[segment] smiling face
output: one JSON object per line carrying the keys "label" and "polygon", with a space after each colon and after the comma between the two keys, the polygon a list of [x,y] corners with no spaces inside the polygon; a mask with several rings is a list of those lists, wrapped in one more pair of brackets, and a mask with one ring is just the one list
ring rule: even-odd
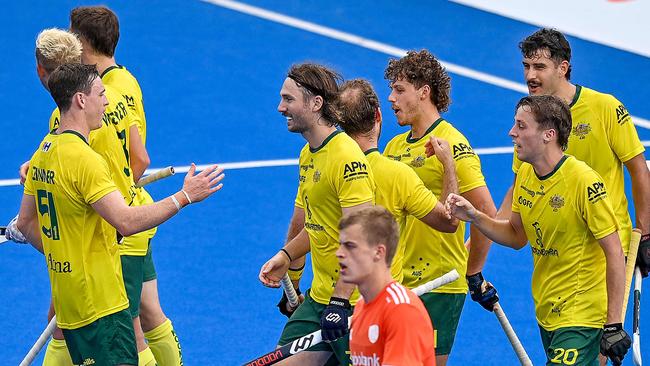
{"label": "smiling face", "polygon": [[420,109],[419,104],[422,100],[419,90],[411,83],[403,79],[398,79],[390,84],[391,92],[388,99],[394,112],[400,126],[411,125],[419,118]]}
{"label": "smiling face", "polygon": [[277,108],[278,111],[286,118],[287,124],[287,128],[290,132],[301,133],[308,131],[311,127],[311,122],[315,113],[311,110],[309,100],[306,100],[302,88],[298,86],[294,80],[290,78],[286,78],[283,84],[280,92],[281,100]]}
{"label": "smiling face", "polygon": [[534,53],[531,57],[524,57],[522,62],[524,70],[524,75],[530,95],[557,95],[563,82],[567,82],[566,75],[569,65],[567,60],[558,63],[549,57],[551,56],[549,49],[540,49]]}
{"label": "smiling face", "polygon": [[347,283],[358,284],[362,283],[371,276],[377,266],[380,265],[386,266],[384,256],[380,255],[380,248],[383,244],[372,246],[368,243],[367,238],[360,224],[354,224],[341,230],[339,235],[340,239],[340,246],[336,253],[339,262],[340,270],[340,278]]}

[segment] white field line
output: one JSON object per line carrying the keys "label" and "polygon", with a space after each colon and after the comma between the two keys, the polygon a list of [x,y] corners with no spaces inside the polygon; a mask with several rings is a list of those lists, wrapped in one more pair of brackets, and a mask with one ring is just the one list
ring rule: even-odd
{"label": "white field line", "polygon": [[[393,46],[356,35],[313,23],[272,11],[231,0],[201,0],[201,1],[260,18],[337,40],[382,53],[397,57],[402,57],[406,54],[406,50]],[[440,60],[440,61],[449,72],[493,85],[519,92],[525,94],[529,93],[525,85],[449,62]],[[650,129],[650,121],[636,116],[632,116],[634,123],[638,126],[643,128]]]}
{"label": "white field line", "polygon": [[[292,166],[298,165],[298,159],[278,159],[276,160],[268,160],[222,163],[218,165],[226,170],[258,168]],[[511,154],[513,150],[513,146],[503,146],[505,147],[475,148],[474,151],[479,155],[488,155]],[[0,179],[0,187],[7,186],[15,186],[20,184],[19,179]],[[175,173],[185,173],[189,171],[190,166],[174,166]],[[196,166],[198,172],[208,167],[213,164],[202,164]],[[163,168],[150,168],[145,171],[145,174],[150,174]],[[650,146],[650,140],[641,141],[643,145],[647,147]],[[650,168],[650,160],[648,164]]]}

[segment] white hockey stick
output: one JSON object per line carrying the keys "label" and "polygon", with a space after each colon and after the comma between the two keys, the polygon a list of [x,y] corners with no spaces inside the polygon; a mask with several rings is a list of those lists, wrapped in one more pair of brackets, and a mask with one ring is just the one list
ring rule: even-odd
{"label": "white hockey stick", "polygon": [[[286,345],[282,346],[275,350],[248,362],[243,366],[272,365],[300,352],[304,351],[308,348],[318,344],[322,342],[321,330],[316,331],[299,338]],[[459,279],[459,273],[454,269],[446,274],[412,290],[419,296],[434,289]]]}
{"label": "white hockey stick", "polygon": [[531,366],[533,365],[530,359],[521,343],[499,303],[497,302],[494,306],[493,310],[512,347],[516,354],[522,366]]}
{"label": "white hockey stick", "polygon": [[20,366],[26,366],[30,365],[34,360],[40,351],[47,342],[53,333],[56,327],[56,314],[51,320],[45,329],[41,334],[35,343],[31,348],[20,364]]}

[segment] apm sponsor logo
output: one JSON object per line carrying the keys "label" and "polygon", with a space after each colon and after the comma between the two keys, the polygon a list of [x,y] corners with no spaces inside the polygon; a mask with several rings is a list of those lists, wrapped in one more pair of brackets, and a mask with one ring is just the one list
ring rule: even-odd
{"label": "apm sponsor logo", "polygon": [[367,165],[364,162],[354,161],[346,164],[345,165],[343,176],[344,180],[356,179],[368,177]]}
{"label": "apm sponsor logo", "polygon": [[630,117],[629,113],[625,107],[621,104],[616,109],[617,124],[621,125],[628,121]]}
{"label": "apm sponsor logo", "polygon": [[460,144],[453,145],[453,150],[454,160],[458,160],[467,157],[476,155],[474,154],[472,147],[464,143],[458,143]]}
{"label": "apm sponsor logo", "polygon": [[596,182],[589,186],[587,187],[588,199],[590,203],[594,203],[602,199],[607,196],[607,194],[604,183],[600,182]]}

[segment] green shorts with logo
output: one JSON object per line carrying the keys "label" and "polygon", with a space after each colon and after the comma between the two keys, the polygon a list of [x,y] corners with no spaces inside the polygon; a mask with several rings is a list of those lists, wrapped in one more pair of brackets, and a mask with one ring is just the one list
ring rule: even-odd
{"label": "green shorts with logo", "polygon": [[449,355],[451,351],[465,300],[467,294],[430,293],[426,293],[420,297],[425,306],[433,325],[434,330],[435,350],[436,355]]}
{"label": "green shorts with logo", "polygon": [[135,318],[139,316],[139,309],[142,290],[143,279],[144,275],[143,271],[145,256],[120,255],[122,267],[122,273],[126,291],[129,302],[129,312],[132,318]]}
{"label": "green shorts with logo", "polygon": [[147,252],[144,258],[143,269],[143,282],[147,282],[153,280],[157,278],[157,274],[155,268],[152,256],[152,252],[151,239],[149,239],[149,243]]}
{"label": "green shorts with logo", "polygon": [[72,360],[75,365],[110,366],[123,364],[128,365],[138,365],[138,354],[136,345],[132,319],[127,309],[105,316],[85,326],[75,329],[63,329],[63,334]]}
{"label": "green shorts with logo", "polygon": [[[278,345],[283,346],[301,337],[313,332],[321,329],[320,322],[321,316],[326,306],[315,301],[311,298],[309,289],[307,290],[304,301],[295,311],[285,326],[280,339]],[[343,365],[347,366],[350,364],[349,345],[349,334],[333,342],[329,343],[323,342],[307,349],[306,351],[327,351],[335,353],[327,361],[326,365]],[[352,309],[348,314],[352,316]]]}
{"label": "green shorts with logo", "polygon": [[600,351],[600,341],[602,337],[603,330],[599,328],[577,327],[570,327],[560,328],[553,331],[548,331],[539,326],[542,342],[547,359],[546,366],[559,365],[574,365],[599,366],[598,356]]}

